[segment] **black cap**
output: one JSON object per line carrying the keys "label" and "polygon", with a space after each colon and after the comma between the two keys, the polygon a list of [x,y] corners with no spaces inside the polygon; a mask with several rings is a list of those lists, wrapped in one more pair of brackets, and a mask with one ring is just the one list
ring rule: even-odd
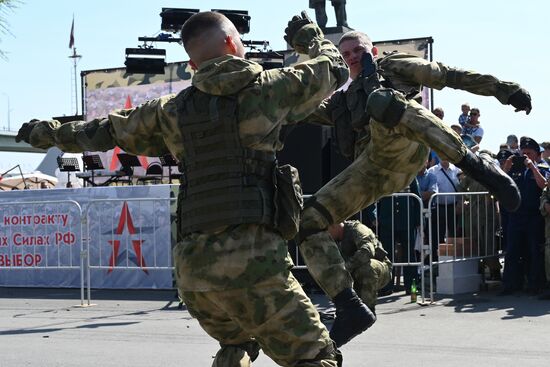
{"label": "black cap", "polygon": [[520,140],[520,149],[531,149],[538,153],[540,152],[540,147],[538,143],[533,139],[528,137],[522,137]]}
{"label": "black cap", "polygon": [[499,161],[508,159],[513,153],[511,150],[507,149],[502,149],[497,153],[496,158]]}

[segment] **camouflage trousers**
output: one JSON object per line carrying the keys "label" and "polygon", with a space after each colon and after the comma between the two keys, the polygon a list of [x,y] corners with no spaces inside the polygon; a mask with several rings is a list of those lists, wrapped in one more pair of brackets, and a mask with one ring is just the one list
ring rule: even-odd
{"label": "camouflage trousers", "polygon": [[[370,205],[383,196],[398,192],[410,184],[426,161],[430,147],[444,160],[448,160],[452,163],[457,163],[465,156],[467,149],[460,137],[432,113],[416,102],[411,100],[398,124],[391,129],[372,119],[369,124],[371,140],[354,162],[319,190],[314,196],[318,205],[306,205],[302,216],[301,227],[307,231],[324,230],[331,224],[341,222]],[[337,246],[326,230],[306,237],[300,245],[301,252],[310,273],[326,293],[332,298],[345,289],[353,286],[352,276],[345,268],[344,261],[338,251]],[[320,205],[327,213],[318,210]]]}
{"label": "camouflage trousers", "polygon": [[191,315],[195,317],[206,332],[220,342],[221,347],[212,366],[219,367],[250,366],[250,356],[255,341],[267,355],[281,366],[305,366],[334,367],[338,365],[336,352],[327,330],[321,322],[317,311],[296,280],[289,271],[261,282],[250,288],[203,292],[183,291],[182,296]]}
{"label": "camouflage trousers", "polygon": [[358,295],[361,299],[370,309],[374,311],[376,306],[378,291],[384,287],[391,280],[392,274],[392,262],[387,258],[382,261],[368,257],[361,249],[347,262],[346,267],[351,274],[354,282],[353,286]]}

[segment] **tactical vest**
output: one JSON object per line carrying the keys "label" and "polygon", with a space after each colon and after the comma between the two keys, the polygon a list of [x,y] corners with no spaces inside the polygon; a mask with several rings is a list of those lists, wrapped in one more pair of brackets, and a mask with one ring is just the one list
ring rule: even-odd
{"label": "tactical vest", "polygon": [[178,113],[178,126],[183,137],[184,155],[180,168],[185,178],[181,185],[178,200],[178,235],[184,235],[192,232],[213,230],[227,226],[249,223],[266,224],[273,224],[273,197],[274,193],[273,176],[275,161],[275,152],[265,152],[244,148],[241,143],[238,129],[237,112],[238,108],[236,95],[224,96],[216,96],[205,93],[191,86],[179,95],[176,102]]}
{"label": "tactical vest", "polygon": [[380,62],[385,58],[376,60],[374,70],[367,75],[361,75],[351,83],[348,89],[345,93],[346,106],[350,113],[350,123],[343,122],[336,124],[336,133],[338,145],[340,150],[344,156],[355,158],[360,154],[360,150],[364,148],[370,139],[370,131],[368,127],[370,117],[366,111],[366,103],[369,95],[375,90],[382,87],[394,89],[399,91],[405,95],[408,99],[413,99],[418,100],[419,96],[420,86],[411,86],[410,83],[394,80],[379,67]]}

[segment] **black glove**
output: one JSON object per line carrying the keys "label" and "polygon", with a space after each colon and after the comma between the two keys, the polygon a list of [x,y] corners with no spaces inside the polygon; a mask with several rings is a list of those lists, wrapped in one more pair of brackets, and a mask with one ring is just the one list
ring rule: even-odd
{"label": "black glove", "polygon": [[306,11],[302,11],[300,15],[296,15],[288,22],[288,26],[285,30],[285,34],[284,38],[287,43],[293,47],[294,47],[293,41],[296,34],[302,27],[308,24],[314,23],[308,16]]}
{"label": "black glove", "polygon": [[526,114],[529,114],[532,108],[531,99],[530,95],[525,89],[521,88],[509,97],[507,104],[509,104],[516,108],[515,112],[522,111],[526,111]]}
{"label": "black glove", "polygon": [[34,127],[39,123],[39,119],[33,119],[28,122],[29,123],[24,123],[20,129],[19,129],[18,133],[15,138],[15,141],[18,143],[22,141],[27,142],[25,143],[30,143],[30,135]]}
{"label": "black glove", "polygon": [[362,69],[361,76],[364,77],[368,77],[375,73],[377,69],[376,63],[374,61],[373,56],[371,53],[365,52],[362,57],[361,60]]}

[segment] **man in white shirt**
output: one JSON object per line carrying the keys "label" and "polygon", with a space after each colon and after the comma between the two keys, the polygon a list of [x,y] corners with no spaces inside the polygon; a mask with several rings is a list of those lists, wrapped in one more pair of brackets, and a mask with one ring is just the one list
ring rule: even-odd
{"label": "man in white shirt", "polygon": [[[456,237],[456,201],[457,197],[454,195],[438,195],[435,199],[437,204],[435,209],[437,214],[434,219],[438,218],[433,225],[437,228],[437,238],[433,240],[433,244],[443,243],[446,237]],[[435,175],[437,181],[438,191],[439,194],[446,193],[454,193],[458,191],[457,189],[459,182],[458,175],[462,172],[457,167],[448,161],[442,160],[440,163],[430,168],[428,171]]]}

